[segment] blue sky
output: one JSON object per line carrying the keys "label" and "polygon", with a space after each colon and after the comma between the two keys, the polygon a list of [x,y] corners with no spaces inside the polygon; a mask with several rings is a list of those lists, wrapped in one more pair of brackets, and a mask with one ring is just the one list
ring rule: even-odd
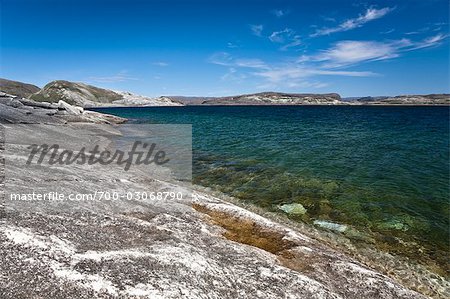
{"label": "blue sky", "polygon": [[261,1],[129,1],[0,0],[1,28],[0,77],[32,83],[41,87],[50,81],[58,79],[81,82],[116,90],[125,90],[149,96],[168,95],[189,95],[218,96],[265,91],[306,92],[320,93],[337,92],[344,96],[382,95],[449,92],[449,0],[360,1],[333,0]]}

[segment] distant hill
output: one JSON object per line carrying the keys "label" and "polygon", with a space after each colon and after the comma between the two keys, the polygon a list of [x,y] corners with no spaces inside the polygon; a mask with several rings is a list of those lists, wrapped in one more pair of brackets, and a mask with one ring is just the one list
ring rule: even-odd
{"label": "distant hill", "polygon": [[365,97],[359,98],[353,101],[354,103],[368,105],[450,105],[450,94],[431,94],[427,95],[402,95],[390,97],[382,96],[384,97]]}
{"label": "distant hill", "polygon": [[166,96],[171,99],[179,102],[185,105],[199,105],[206,101],[217,99],[221,98],[219,97],[210,97],[192,96]]}
{"label": "distant hill", "polygon": [[273,92],[264,92],[260,93],[221,97],[197,97],[175,96],[170,96],[171,99],[176,100],[186,105],[450,105],[450,94],[411,95],[387,96],[376,96],[354,97],[341,98],[339,94],[335,93],[323,94],[297,94]]}
{"label": "distant hill", "polygon": [[109,106],[180,106],[181,104],[166,97],[152,98],[133,94],[129,92],[122,92],[105,89],[82,83],[78,83],[60,80],[48,83],[43,89],[32,95],[29,97],[33,100],[41,102],[58,102],[60,99],[72,105],[84,107]]}
{"label": "distant hill", "polygon": [[348,102],[369,102],[373,101],[382,100],[388,98],[388,96],[367,96],[363,97],[350,97],[342,98],[343,101]]}
{"label": "distant hill", "polygon": [[40,88],[34,85],[6,79],[1,79],[0,77],[0,91],[5,93],[8,94],[14,95],[21,98],[26,98],[40,90]]}
{"label": "distant hill", "polygon": [[187,105],[336,105],[343,104],[339,95],[335,93],[325,94],[296,94],[272,92],[264,92],[260,93],[224,97],[173,97]]}

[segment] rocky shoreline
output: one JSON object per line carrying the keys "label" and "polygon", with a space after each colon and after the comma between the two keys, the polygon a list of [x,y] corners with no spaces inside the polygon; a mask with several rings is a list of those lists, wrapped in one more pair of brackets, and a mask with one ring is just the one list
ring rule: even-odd
{"label": "rocky shoreline", "polygon": [[0,92],[0,123],[26,123],[30,124],[35,123],[58,124],[64,124],[70,122],[82,122],[112,124],[117,124],[125,122],[126,119],[111,115],[103,114],[97,112],[84,110],[83,107],[73,106],[61,100],[57,103],[39,102]]}
{"label": "rocky shoreline", "polygon": [[[35,206],[33,202],[9,202],[5,195],[5,177],[2,178],[0,217],[0,298],[15,298],[343,298],[427,298],[410,287],[436,298],[444,298],[448,288],[447,283],[436,283],[443,288],[432,288],[414,284],[419,280],[411,276],[409,285],[403,281],[404,285],[344,253],[318,235],[260,215],[201,188],[178,182],[161,180],[162,177],[145,175],[138,170],[122,175],[114,165],[98,167],[54,168],[45,165],[32,171],[17,166],[27,145],[19,143],[9,144],[8,152],[2,147],[4,161],[8,163],[8,178],[15,177],[8,189],[34,188],[43,191],[54,190],[56,184],[60,192],[75,193],[97,190],[115,190],[120,193],[129,190],[175,191],[183,194],[183,199],[137,202],[120,200],[115,202],[95,201],[61,203],[53,202]],[[67,149],[85,142],[89,146],[112,147],[116,138],[121,136],[119,124],[126,119],[84,110],[61,101],[57,104],[35,102],[2,94],[0,98],[0,122],[5,126],[13,125],[19,141],[21,134],[29,135],[29,124],[45,124],[38,132],[62,141]],[[48,179],[48,172],[61,180]],[[404,276],[413,275],[405,270]]]}

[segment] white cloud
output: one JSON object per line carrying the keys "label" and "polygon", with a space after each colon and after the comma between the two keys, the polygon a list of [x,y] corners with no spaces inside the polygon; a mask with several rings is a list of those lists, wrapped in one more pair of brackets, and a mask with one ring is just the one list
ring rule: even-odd
{"label": "white cloud", "polygon": [[262,32],[264,28],[264,26],[260,24],[258,25],[250,25],[250,28],[253,34],[257,36],[262,36]]}
{"label": "white cloud", "polygon": [[235,66],[250,68],[265,68],[267,67],[265,63],[262,60],[258,59],[250,59],[246,58],[248,59],[237,59],[233,62],[237,65]]}
{"label": "white cloud", "polygon": [[156,66],[165,67],[169,65],[167,62],[159,61],[157,62],[153,62],[152,64]]}
{"label": "white cloud", "polygon": [[371,8],[367,9],[365,13],[356,18],[346,20],[337,26],[335,27],[325,28],[319,29],[314,33],[310,36],[313,37],[332,34],[333,33],[347,31],[363,26],[366,23],[380,18],[384,16],[393,10],[393,8],[386,7],[381,9]]}
{"label": "white cloud", "polygon": [[281,47],[281,48],[279,49],[284,51],[297,46],[301,45],[302,43],[299,35],[296,35],[292,37],[291,42]]}
{"label": "white cloud", "polygon": [[258,89],[265,90],[271,90],[283,88],[297,88],[295,89],[304,88],[311,88],[318,89],[323,88],[328,86],[328,84],[323,82],[313,81],[307,81],[304,80],[300,81],[292,81],[286,82],[281,87],[280,84],[267,82],[256,86]]}
{"label": "white cloud", "polygon": [[338,42],[332,47],[316,55],[310,56],[302,55],[297,62],[306,62],[308,61],[323,62],[325,67],[329,68],[344,67],[364,62],[391,59],[399,56],[403,52],[434,46],[439,44],[448,36],[441,33],[427,38],[421,41],[412,41],[408,39],[402,39],[394,41],[383,42],[377,41],[350,41],[352,40]]}
{"label": "white cloud", "polygon": [[[309,60],[316,61],[322,61],[327,62],[327,67],[334,67],[350,65],[364,61],[379,60],[383,60],[396,57],[398,56],[396,47],[394,43],[387,43],[372,41],[352,41],[340,41],[331,48],[317,55],[310,57]],[[308,57],[302,57],[303,61]]]}
{"label": "white cloud", "polygon": [[327,69],[313,64],[305,66],[295,61],[279,64],[269,64],[257,58],[235,58],[228,53],[224,52],[220,52],[212,55],[207,61],[211,63],[228,67],[227,73],[222,76],[220,80],[225,80],[241,82],[250,76],[264,79],[264,83],[259,86],[274,87],[303,87],[320,88],[325,86],[323,82],[316,82],[312,83],[306,79],[310,77],[331,75],[338,76],[346,76],[363,77],[377,75],[373,73],[365,71],[348,71]]}
{"label": "white cloud", "polygon": [[279,43],[283,43],[288,39],[296,32],[289,28],[287,28],[285,29],[280,31],[276,31],[272,33],[269,37],[269,41],[270,40],[273,42]]}
{"label": "white cloud", "polygon": [[355,77],[364,77],[373,76],[378,75],[372,72],[362,71],[339,71],[319,69],[312,68],[308,67],[304,67],[300,65],[295,64],[280,66],[274,68],[270,70],[263,70],[252,74],[262,77],[273,83],[288,82],[293,80],[291,79],[298,79],[320,75],[350,76]]}
{"label": "white cloud", "polygon": [[336,19],[332,17],[322,16],[322,18],[324,21],[331,22],[336,22]]}
{"label": "white cloud", "polygon": [[414,31],[406,32],[405,35],[415,35],[424,33],[429,31],[432,29],[429,27],[425,27],[418,29]]}
{"label": "white cloud", "polygon": [[221,80],[226,81],[233,81],[238,83],[242,83],[245,78],[246,80],[247,76],[244,74],[239,73],[237,69],[233,67],[230,67],[227,72],[221,78]]}
{"label": "white cloud", "polygon": [[341,76],[360,77],[369,77],[378,76],[379,74],[369,71],[344,71],[324,70],[310,70],[311,74],[324,75],[334,75]]}
{"label": "white cloud", "polygon": [[395,31],[395,29],[393,28],[382,32],[379,33],[381,34],[389,34]]}
{"label": "white cloud", "polygon": [[233,67],[254,68],[258,68],[262,69],[267,68],[267,66],[262,60],[253,58],[242,58],[236,59],[226,52],[219,52],[212,55],[208,58],[208,62],[219,65]]}
{"label": "white cloud", "polygon": [[284,30],[279,31],[275,31],[268,37],[270,41],[274,42],[275,43],[281,43],[286,44],[281,47],[280,46],[280,50],[287,50],[290,48],[295,47],[301,44],[301,40],[299,35],[297,35],[295,31],[293,29],[289,28],[285,28]]}
{"label": "white cloud", "polygon": [[231,55],[229,53],[225,52],[219,52],[215,53],[208,58],[208,62],[211,63],[219,65],[228,66],[229,66],[233,64]]}
{"label": "white cloud", "polygon": [[109,76],[92,76],[88,78],[88,81],[100,83],[114,83],[128,81],[133,81],[138,80],[140,79],[130,76],[129,76],[127,71],[121,71],[117,73],[117,74]]}
{"label": "white cloud", "polygon": [[440,42],[444,40],[448,35],[440,34],[433,36],[425,39],[423,43],[426,45],[430,45],[430,46]]}
{"label": "white cloud", "polygon": [[425,38],[420,42],[412,43],[410,48],[404,49],[408,51],[419,49],[436,46],[440,44],[450,35],[447,34],[439,33],[439,34]]}
{"label": "white cloud", "polygon": [[270,12],[278,18],[282,18],[281,17],[285,16],[291,12],[289,10],[275,9],[277,10],[273,10]]}
{"label": "white cloud", "polygon": [[323,82],[309,80],[314,77],[331,76],[364,77],[371,77],[381,75],[369,70],[357,71],[348,68],[367,62],[391,59],[399,56],[405,52],[440,45],[449,35],[441,33],[418,41],[414,41],[407,39],[384,41],[358,41],[346,40],[338,42],[329,48],[312,55],[303,55],[298,58],[282,62],[274,62],[270,63],[256,58],[236,58],[225,52],[220,52],[211,56],[208,61],[212,63],[228,67],[228,71],[221,80],[242,80],[250,78],[259,78],[259,88],[292,88],[297,87],[320,88],[325,86]]}

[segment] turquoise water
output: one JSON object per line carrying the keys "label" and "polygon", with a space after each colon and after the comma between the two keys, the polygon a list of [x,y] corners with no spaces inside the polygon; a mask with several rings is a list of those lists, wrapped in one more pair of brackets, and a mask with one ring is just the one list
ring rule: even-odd
{"label": "turquoise water", "polygon": [[347,234],[354,242],[366,242],[390,252],[405,255],[430,264],[436,264],[441,271],[448,271],[449,217],[449,107],[398,107],[282,106],[248,106],[226,107],[189,106],[183,107],[122,108],[96,109],[127,118],[136,123],[187,123],[193,125],[194,183],[211,187],[264,208],[282,213],[278,208],[280,204],[301,203],[306,209],[306,215],[291,215],[294,220],[312,223],[315,219],[350,225],[353,229]]}

